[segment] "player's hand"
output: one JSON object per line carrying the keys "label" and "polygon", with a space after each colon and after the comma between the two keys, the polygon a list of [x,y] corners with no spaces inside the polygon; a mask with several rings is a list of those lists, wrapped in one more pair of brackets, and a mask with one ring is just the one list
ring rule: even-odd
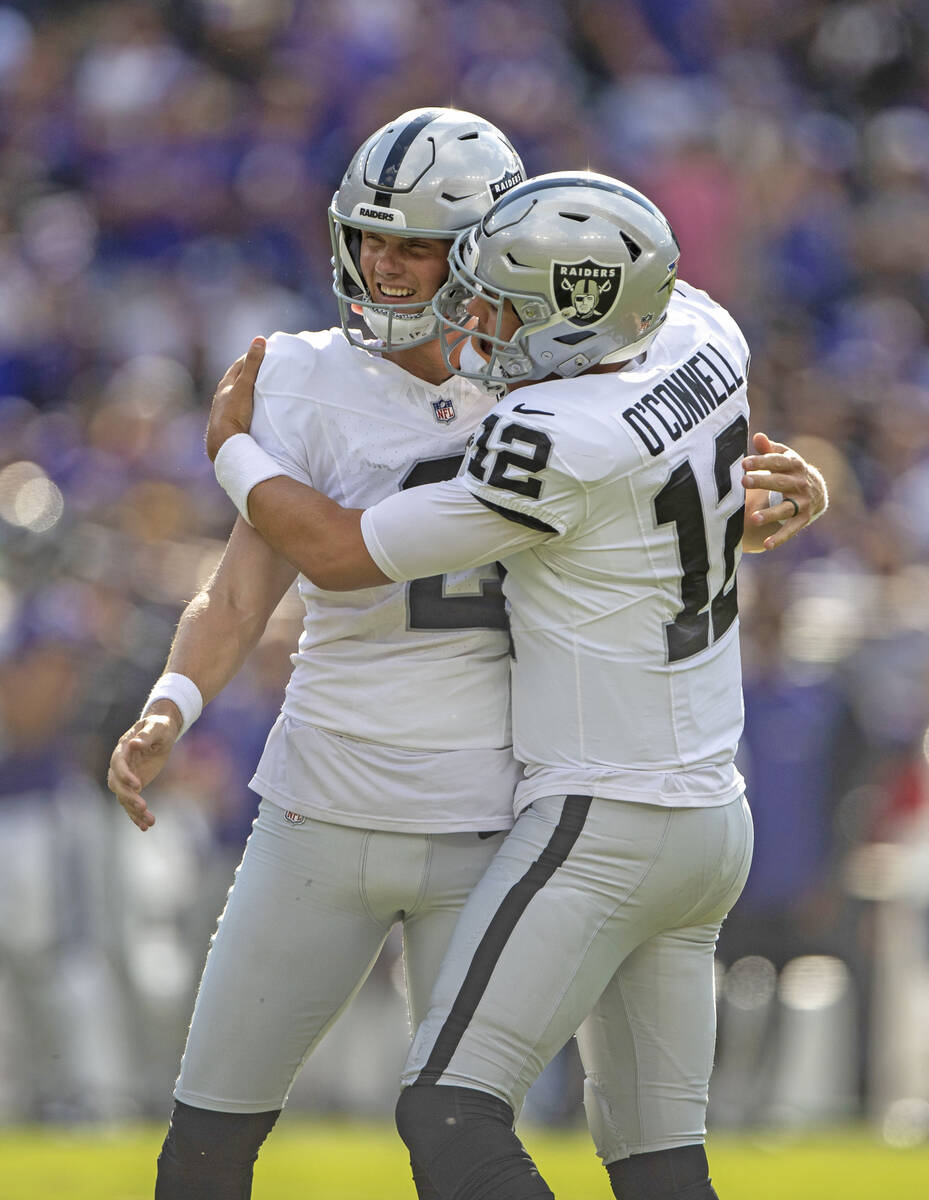
{"label": "player's hand", "polygon": [[743,459],[743,487],[747,490],[758,489],[763,492],[781,492],[783,500],[772,507],[767,506],[766,499],[747,514],[745,550],[771,550],[783,545],[809,524],[826,507],[827,497],[825,484],[820,472],[787,445],[771,441],[764,433],[758,432],[752,437],[755,453]]}
{"label": "player's hand", "polygon": [[142,790],[161,772],[175,743],[180,726],[179,720],[150,711],[123,734],[112,753],[106,782],[131,820],[144,832],[155,823],[155,818],[142,795]]}
{"label": "player's hand", "polygon": [[262,337],[256,337],[245,355],[236,360],[228,369],[219,384],[213,398],[206,438],[206,447],[209,458],[213,461],[223,443],[235,434],[248,432],[252,417],[254,387],[266,347],[266,340]]}

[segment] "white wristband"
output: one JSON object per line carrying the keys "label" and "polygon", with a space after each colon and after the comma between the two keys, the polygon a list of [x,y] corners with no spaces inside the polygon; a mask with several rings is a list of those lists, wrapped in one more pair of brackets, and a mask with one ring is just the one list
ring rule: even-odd
{"label": "white wristband", "polygon": [[155,701],[165,699],[172,701],[181,713],[182,723],[178,736],[178,740],[199,717],[203,706],[202,694],[194,681],[184,674],[173,672],[166,672],[156,682],[142,709],[143,717]]}
{"label": "white wristband", "polygon": [[214,463],[216,479],[229,496],[244,519],[250,524],[247,502],[249,493],[255,486],[267,479],[286,474],[281,466],[248,433],[235,434],[225,441],[216,456]]}

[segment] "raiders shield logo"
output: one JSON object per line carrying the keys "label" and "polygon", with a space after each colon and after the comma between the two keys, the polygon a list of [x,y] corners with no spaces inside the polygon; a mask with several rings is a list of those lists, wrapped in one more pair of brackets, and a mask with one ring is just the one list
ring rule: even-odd
{"label": "raiders shield logo", "polygon": [[552,292],[555,303],[561,314],[569,323],[581,327],[589,326],[605,318],[617,303],[622,285],[622,266],[602,264],[589,259],[578,262],[566,263],[553,262],[552,267]]}

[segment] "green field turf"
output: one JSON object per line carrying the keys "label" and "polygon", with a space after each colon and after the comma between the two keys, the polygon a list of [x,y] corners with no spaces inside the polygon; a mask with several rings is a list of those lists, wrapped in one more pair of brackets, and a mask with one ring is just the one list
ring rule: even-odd
{"label": "green field turf", "polygon": [[[880,1144],[869,1130],[788,1138],[718,1136],[709,1144],[714,1180],[722,1200],[929,1200],[929,1146],[897,1151]],[[253,1200],[415,1200],[404,1152],[391,1128],[384,1125],[337,1124],[287,1115],[266,1145],[256,1171]],[[151,1200],[155,1160],[162,1135],[161,1127],[142,1127],[127,1131],[76,1130],[71,1132],[14,1129],[0,1130],[0,1197],[4,1200]],[[591,1149],[586,1132],[558,1133],[528,1129],[521,1132],[559,1200],[612,1200],[605,1176]]]}

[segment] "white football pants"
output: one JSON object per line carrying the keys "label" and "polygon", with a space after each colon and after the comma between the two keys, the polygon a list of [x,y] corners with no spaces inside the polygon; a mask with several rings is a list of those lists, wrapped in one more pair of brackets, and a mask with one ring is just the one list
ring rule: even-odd
{"label": "white football pants", "polygon": [[585,1102],[592,1134],[603,1162],[702,1141],[715,1038],[714,949],[721,922],[743,888],[752,853],[752,820],[744,797],[722,807],[680,809],[573,796],[538,800],[521,813],[464,910],[440,972],[428,1015],[418,1031],[403,1075],[404,1084],[433,1083],[479,1089],[503,1099],[518,1113],[529,1086],[575,1031],[586,1073]]}
{"label": "white football pants", "polygon": [[422,1018],[454,925],[467,897],[501,843],[502,835],[483,838],[478,833],[412,834],[356,829],[306,818],[293,825],[278,806],[263,800],[204,968],[175,1094],[184,1103],[221,1112],[259,1112],[281,1108],[300,1067],[364,982],[394,922],[402,921],[407,988],[413,1028]]}

